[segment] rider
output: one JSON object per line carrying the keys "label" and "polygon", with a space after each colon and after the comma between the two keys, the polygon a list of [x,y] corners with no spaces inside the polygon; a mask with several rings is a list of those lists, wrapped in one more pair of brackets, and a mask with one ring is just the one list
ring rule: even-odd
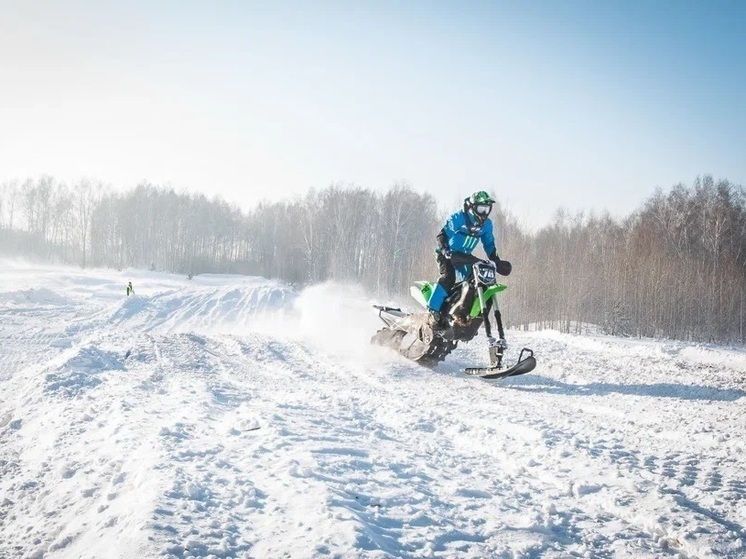
{"label": "rider", "polygon": [[498,273],[506,275],[510,274],[510,263],[499,259],[495,245],[492,222],[488,217],[495,202],[486,191],[477,191],[464,200],[463,209],[451,215],[437,236],[438,244],[436,251],[440,277],[428,302],[433,328],[440,329],[447,328],[447,316],[441,316],[440,311],[445,299],[455,283],[455,269],[450,259],[452,251],[471,253],[476,247],[480,238],[488,258],[496,264]]}

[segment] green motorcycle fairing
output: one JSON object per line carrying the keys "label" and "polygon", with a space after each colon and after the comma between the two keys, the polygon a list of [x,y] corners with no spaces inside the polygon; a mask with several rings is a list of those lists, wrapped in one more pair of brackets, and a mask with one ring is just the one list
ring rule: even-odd
{"label": "green motorcycle fairing", "polygon": [[[496,284],[491,286],[484,290],[484,299],[485,303],[490,300],[493,296],[507,288],[507,285],[503,284]],[[474,299],[470,313],[470,317],[475,317],[480,316],[482,311],[479,298],[477,295]]]}
{"label": "green motorcycle fairing", "polygon": [[[434,290],[436,283],[432,283],[424,281],[418,281],[414,283],[424,299],[425,305],[426,306]],[[503,284],[496,284],[484,290],[484,298],[485,302],[498,293],[507,289],[507,285]],[[470,316],[475,317],[479,316],[481,313],[481,308],[479,298],[475,297],[472,307],[470,311]]]}

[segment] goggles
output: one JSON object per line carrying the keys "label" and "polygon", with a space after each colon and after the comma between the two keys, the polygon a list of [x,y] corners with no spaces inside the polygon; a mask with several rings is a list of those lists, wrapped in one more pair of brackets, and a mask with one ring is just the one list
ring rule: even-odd
{"label": "goggles", "polygon": [[483,216],[488,216],[491,211],[492,204],[477,204],[473,206],[474,210],[475,213],[480,215]]}

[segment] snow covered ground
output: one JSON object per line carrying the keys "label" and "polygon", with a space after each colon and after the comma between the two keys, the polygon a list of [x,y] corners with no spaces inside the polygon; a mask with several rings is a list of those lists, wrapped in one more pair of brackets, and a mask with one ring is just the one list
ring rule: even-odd
{"label": "snow covered ground", "polygon": [[[458,350],[448,362],[428,371],[368,342],[379,322],[360,288],[323,284],[299,293],[272,281],[232,276],[185,277],[139,271],[86,271],[2,262],[0,274],[0,558],[212,557],[293,558],[321,557],[364,558],[746,557],[746,354],[743,350],[658,341],[563,335],[556,332],[509,332],[512,359],[523,345],[534,348],[539,364],[533,374],[497,382],[465,377],[459,369],[487,361],[483,338]],[[124,297],[126,281],[133,280],[137,295]]]}

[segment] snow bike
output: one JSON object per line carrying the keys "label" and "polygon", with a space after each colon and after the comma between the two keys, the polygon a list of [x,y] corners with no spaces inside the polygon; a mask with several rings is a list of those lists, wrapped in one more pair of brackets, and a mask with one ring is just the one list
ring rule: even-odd
{"label": "snow bike", "polygon": [[[457,347],[459,342],[467,342],[473,339],[483,324],[489,343],[490,367],[471,367],[464,370],[467,374],[488,378],[500,378],[528,373],[535,368],[536,362],[531,349],[523,348],[516,363],[508,368],[503,367],[503,358],[506,348],[503,325],[496,295],[506,289],[506,285],[497,283],[497,268],[493,262],[482,260],[470,254],[455,251],[451,256],[451,261],[455,268],[468,267],[471,271],[463,280],[457,283],[445,299],[441,312],[447,323],[444,328],[433,328],[429,312],[408,313],[399,308],[380,305],[374,305],[385,325],[372,337],[371,342],[397,350],[401,355],[426,366],[433,366],[441,361]],[[410,291],[415,300],[425,309],[436,284],[417,280]],[[493,338],[489,315],[493,309],[499,339]]]}

